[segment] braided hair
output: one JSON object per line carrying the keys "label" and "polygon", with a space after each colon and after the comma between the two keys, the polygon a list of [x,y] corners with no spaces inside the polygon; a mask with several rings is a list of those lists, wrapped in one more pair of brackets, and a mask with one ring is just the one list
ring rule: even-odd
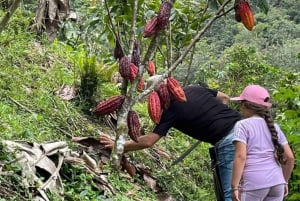
{"label": "braided hair", "polygon": [[256,114],[257,115],[263,118],[264,118],[270,132],[272,140],[275,150],[275,157],[277,161],[281,164],[284,164],[283,157],[284,150],[282,146],[279,142],[278,138],[278,134],[276,130],[274,125],[274,121],[272,117],[271,112],[268,107],[263,106],[247,101],[243,101],[244,106],[249,109],[255,112]]}

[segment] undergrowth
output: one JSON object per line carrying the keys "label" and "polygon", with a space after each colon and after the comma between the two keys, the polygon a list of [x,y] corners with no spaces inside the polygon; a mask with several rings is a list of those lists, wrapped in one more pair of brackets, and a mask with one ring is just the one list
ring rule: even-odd
{"label": "undergrowth", "polygon": [[[29,15],[18,11],[0,37],[0,125],[1,139],[12,140],[23,140],[31,142],[40,142],[57,140],[66,141],[70,147],[77,148],[70,141],[70,136],[89,136],[97,138],[99,131],[111,133],[110,129],[101,119],[91,116],[83,105],[80,98],[76,97],[70,101],[64,101],[56,93],[63,85],[76,86],[80,83],[80,75],[82,68],[82,60],[86,55],[79,51],[75,51],[67,45],[58,41],[49,44],[42,35],[38,37],[29,32],[29,23],[23,15]],[[214,199],[207,145],[201,144],[184,160],[179,164],[172,166],[172,161],[192,145],[196,141],[172,131],[170,135],[160,142],[152,149],[128,153],[133,163],[138,164],[143,164],[149,167],[159,186],[176,200],[204,200],[209,201]],[[116,191],[116,195],[105,195],[96,187],[92,176],[77,166],[68,167],[64,166],[61,170],[61,174],[65,191],[64,199],[72,201],[95,200],[112,200],[123,201],[138,200],[149,201],[156,200],[156,192],[149,187],[141,177],[129,178],[125,172],[115,172],[109,167],[110,172],[108,178],[110,184]],[[0,183],[2,187],[8,184],[15,187],[14,192],[23,192],[7,195],[0,198],[7,200],[21,200],[30,199],[30,193],[25,191],[21,186],[15,184],[20,183],[20,178],[17,174],[6,178],[7,184],[2,179]],[[107,75],[99,75],[100,80],[97,84],[97,92],[94,101],[96,102],[118,92],[118,88],[112,83]],[[152,124],[147,115],[146,106],[142,104],[136,104],[146,132],[151,130]],[[166,151],[171,157],[170,159],[150,157],[148,153],[154,153],[154,148],[159,148]],[[100,63],[97,67],[97,72],[103,72],[104,66],[109,76],[114,70],[117,64],[112,64],[108,67]],[[11,155],[1,154],[1,163],[12,160]],[[51,200],[61,200],[59,196],[48,193]]]}

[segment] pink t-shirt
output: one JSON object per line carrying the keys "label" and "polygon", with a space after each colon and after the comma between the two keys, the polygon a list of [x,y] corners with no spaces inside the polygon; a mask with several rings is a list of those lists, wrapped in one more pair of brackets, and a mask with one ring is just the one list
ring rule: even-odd
{"label": "pink t-shirt", "polygon": [[[234,130],[234,136],[233,141],[238,141],[246,144],[247,152],[246,161],[243,174],[241,180],[240,185],[243,190],[254,190],[263,188],[267,188],[272,186],[285,183],[281,167],[276,161],[274,156],[275,152],[274,145],[273,145],[270,132],[264,119],[260,117],[254,116],[240,121],[235,125]],[[288,143],[286,138],[281,130],[277,124],[274,125],[278,133],[278,139],[280,144],[283,145]]]}

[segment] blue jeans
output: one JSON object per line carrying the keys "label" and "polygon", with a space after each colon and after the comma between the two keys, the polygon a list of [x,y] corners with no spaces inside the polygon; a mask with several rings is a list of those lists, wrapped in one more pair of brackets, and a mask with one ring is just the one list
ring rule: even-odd
{"label": "blue jeans", "polygon": [[232,142],[233,136],[233,129],[228,135],[216,143],[215,146],[217,158],[217,163],[219,167],[220,177],[223,189],[225,200],[223,201],[232,201],[231,194],[231,183],[233,164],[234,156],[235,152],[235,148]]}

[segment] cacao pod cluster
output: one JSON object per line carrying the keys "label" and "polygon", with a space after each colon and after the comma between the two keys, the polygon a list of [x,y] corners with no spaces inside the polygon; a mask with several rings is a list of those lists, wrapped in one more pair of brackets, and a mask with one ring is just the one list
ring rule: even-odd
{"label": "cacao pod cluster", "polygon": [[139,69],[134,63],[131,63],[130,58],[127,56],[123,56],[120,61],[119,64],[119,72],[123,79],[133,82],[136,77],[137,77]]}
{"label": "cacao pod cluster", "polygon": [[137,78],[139,70],[140,60],[140,52],[139,43],[137,39],[135,39],[133,49],[131,56],[126,56],[126,55],[119,59],[119,72],[121,76],[124,80],[129,80],[131,83]]}
{"label": "cacao pod cluster", "polygon": [[237,22],[242,22],[245,27],[250,31],[252,31],[254,27],[255,23],[254,16],[253,12],[247,0],[236,0],[235,3],[234,7],[235,11],[235,18]]}
{"label": "cacao pod cluster", "polygon": [[[136,39],[135,38],[133,49],[131,56],[123,56],[119,61],[119,72],[121,76],[124,80],[128,80],[132,83],[138,76],[139,71],[140,59],[140,52],[139,41]],[[142,92],[144,90],[145,86],[145,82],[143,77],[140,77],[138,81],[138,83],[136,87],[138,92]],[[155,65],[154,67],[153,66],[155,72]]]}
{"label": "cacao pod cluster", "polygon": [[160,6],[157,16],[155,16],[147,22],[144,28],[144,33],[143,35],[146,39],[146,37],[150,37],[154,35],[159,31],[165,29],[167,25],[168,25],[172,7],[174,5],[168,0],[164,0]]}
{"label": "cacao pod cluster", "polygon": [[[137,39],[135,39],[133,49],[131,56],[124,55],[119,41],[117,38],[115,44],[114,55],[115,59],[119,60],[119,73],[121,77],[125,80],[132,82],[137,78],[139,70],[140,60],[140,52],[139,43]],[[122,105],[125,100],[125,95],[117,95],[100,102],[92,111],[94,114],[102,116],[109,114],[120,109]],[[127,115],[127,120],[128,134],[131,139],[137,142],[140,135],[141,123],[140,125],[138,114],[134,110],[130,110]],[[142,92],[145,87],[144,78],[140,76],[137,86],[137,91]]]}
{"label": "cacao pod cluster", "polygon": [[167,110],[169,108],[171,100],[171,94],[177,100],[181,102],[185,102],[187,100],[184,92],[179,82],[173,77],[169,77],[161,83],[157,89],[149,93],[147,105],[148,107],[148,112],[149,116],[153,122],[157,124],[160,122],[161,116],[163,110]]}
{"label": "cacao pod cluster", "polygon": [[[119,72],[122,78],[126,80],[129,80],[131,83],[137,78],[139,70],[139,67],[134,64],[135,63],[130,62],[128,57],[126,56],[125,56],[120,60],[119,67]],[[142,75],[139,79],[138,83],[136,87],[138,92],[142,92],[145,88],[145,83],[144,78]]]}

